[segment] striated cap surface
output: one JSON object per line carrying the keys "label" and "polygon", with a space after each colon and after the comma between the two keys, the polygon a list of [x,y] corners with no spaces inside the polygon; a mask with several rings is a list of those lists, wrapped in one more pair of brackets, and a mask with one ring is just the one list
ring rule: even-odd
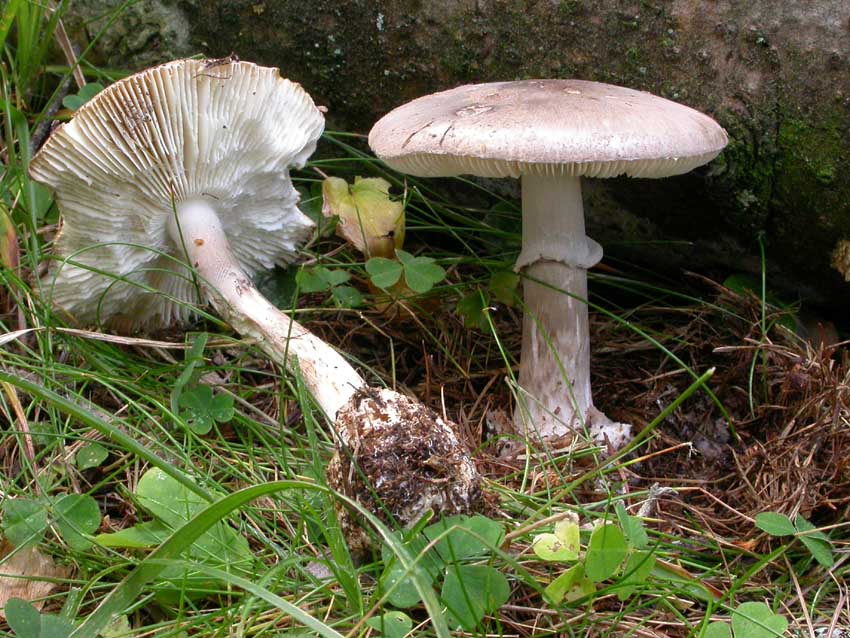
{"label": "striated cap surface", "polygon": [[280,77],[278,70],[237,61],[178,60],[144,71],[113,84],[79,109],[73,120],[57,128],[30,164],[30,176],[52,189],[64,221],[54,251],[58,258],[42,281],[45,294],[79,323],[111,323],[128,329],[187,321],[198,298],[191,274],[183,262],[182,249],[169,239],[166,226],[177,205],[188,199],[205,199],[214,206],[237,258],[248,274],[290,261],[312,228],[312,222],[297,209],[298,195],[288,174],[291,166],[301,167],[312,153],[324,127],[324,117],[301,86]]}
{"label": "striated cap surface", "polygon": [[644,92],[600,83],[577,80],[529,80],[464,86],[419,98],[393,110],[376,123],[369,134],[369,143],[375,153],[389,165],[401,172],[426,177],[468,174],[486,177],[518,177],[523,174],[611,177],[621,175],[656,178],[684,173],[713,159],[729,141],[725,131],[713,119],[689,107]]}

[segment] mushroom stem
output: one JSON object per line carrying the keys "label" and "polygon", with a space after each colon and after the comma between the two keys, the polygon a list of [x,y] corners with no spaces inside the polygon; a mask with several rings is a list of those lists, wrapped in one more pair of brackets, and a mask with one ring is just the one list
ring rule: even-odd
{"label": "mushroom stem", "polygon": [[586,270],[599,261],[603,253],[600,245],[585,236],[585,229],[579,177],[527,175],[522,176],[523,246],[515,268],[524,270],[523,294],[525,306],[519,384],[523,390],[514,418],[523,431],[543,439],[559,437],[590,426],[598,412],[593,407],[590,378],[590,362]]}
{"label": "mushroom stem", "polygon": [[199,275],[203,292],[210,303],[241,334],[254,338],[260,348],[275,360],[290,369],[297,367],[300,371],[306,386],[319,406],[329,418],[334,419],[340,408],[348,402],[357,390],[366,387],[365,381],[337,351],[272,305],[255,287],[233,254],[219,218],[212,206],[204,200],[194,199],[179,203],[176,208],[177,214],[169,219],[168,232],[175,245],[184,247],[187,258]]}

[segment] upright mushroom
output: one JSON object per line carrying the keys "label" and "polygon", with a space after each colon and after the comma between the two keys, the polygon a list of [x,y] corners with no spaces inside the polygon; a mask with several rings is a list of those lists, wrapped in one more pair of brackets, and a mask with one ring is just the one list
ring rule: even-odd
{"label": "upright mushroom", "polygon": [[[196,302],[207,301],[240,332],[251,337],[274,359],[290,368],[298,366],[309,391],[328,418],[336,419],[343,446],[359,447],[359,436],[376,428],[403,438],[407,425],[400,415],[414,411],[444,439],[445,447],[454,451],[456,464],[435,475],[420,457],[404,469],[419,478],[421,490],[435,492],[423,501],[425,508],[445,505],[444,513],[456,513],[475,508],[480,491],[477,474],[468,454],[442,419],[420,404],[390,390],[371,390],[354,368],[335,350],[273,306],[253,285],[250,277],[259,270],[290,261],[314,225],[297,207],[298,195],[290,180],[289,166],[304,166],[324,128],[323,115],[299,84],[281,78],[276,70],[230,59],[221,61],[179,60],[138,73],[110,86],[81,108],[71,121],[57,128],[30,164],[30,176],[52,188],[64,221],[54,249],[58,256],[41,283],[47,295],[76,322],[112,324],[129,330],[189,321]],[[363,404],[374,405],[377,396],[380,405],[364,413]]]}
{"label": "upright mushroom", "polygon": [[684,173],[713,159],[727,143],[727,133],[710,118],[690,108],[650,94],[616,86],[577,80],[529,80],[464,86],[416,99],[391,111],[375,124],[369,135],[369,146],[390,166],[402,172],[425,177],[467,174],[486,177],[522,177],[522,248],[515,267],[524,272],[525,310],[519,380],[522,391],[515,420],[528,434],[546,439],[562,436],[586,426],[594,439],[620,447],[629,437],[630,426],[613,422],[593,406],[590,379],[586,271],[602,258],[602,247],[585,235],[580,178],[627,176],[657,178]]}

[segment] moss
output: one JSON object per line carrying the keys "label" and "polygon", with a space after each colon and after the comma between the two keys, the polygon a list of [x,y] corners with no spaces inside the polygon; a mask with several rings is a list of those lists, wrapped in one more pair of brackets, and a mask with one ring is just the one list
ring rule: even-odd
{"label": "moss", "polygon": [[829,265],[829,253],[838,239],[850,237],[850,181],[837,179],[837,175],[846,175],[850,169],[850,154],[846,142],[850,129],[839,112],[814,121],[794,117],[786,119],[779,127],[777,162],[775,168],[771,231],[778,249],[802,269],[820,272]]}

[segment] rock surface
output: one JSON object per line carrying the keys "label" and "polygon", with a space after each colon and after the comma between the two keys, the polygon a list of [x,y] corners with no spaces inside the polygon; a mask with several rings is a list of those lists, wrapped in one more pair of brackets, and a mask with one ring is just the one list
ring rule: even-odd
{"label": "rock surface", "polygon": [[[105,30],[90,56],[95,63],[139,68],[158,60],[194,53],[218,57],[234,52],[244,59],[281,67],[283,74],[302,83],[318,102],[328,106],[331,126],[364,132],[387,110],[414,97],[462,83],[534,77],[576,77],[644,89],[687,104],[714,116],[729,132],[733,143],[709,168],[688,176],[658,181],[617,179],[590,185],[585,194],[590,214],[589,233],[604,245],[608,254],[697,269],[719,265],[718,274],[759,269],[757,237],[764,236],[772,271],[769,282],[793,301],[797,294],[829,306],[833,316],[850,314],[850,294],[841,276],[830,267],[830,255],[839,241],[850,236],[850,93],[850,4],[845,0],[747,0],[672,0],[640,1],[582,0],[200,0],[141,0]],[[105,26],[118,0],[79,0],[69,21],[92,36]],[[643,240],[687,240],[679,249],[641,244]]]}

